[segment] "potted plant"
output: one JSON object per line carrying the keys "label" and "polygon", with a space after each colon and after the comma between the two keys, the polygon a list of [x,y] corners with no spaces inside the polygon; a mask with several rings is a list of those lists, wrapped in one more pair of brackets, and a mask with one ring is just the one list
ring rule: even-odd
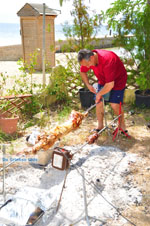
{"label": "potted plant", "polygon": [[[95,104],[94,95],[95,94],[90,91],[89,90],[86,86],[85,84],[84,87],[84,88],[79,89],[79,93],[81,105],[84,108],[88,108],[92,105]],[[95,89],[97,89],[98,83],[96,77],[94,77],[94,75],[92,71],[89,71],[88,74],[88,76],[90,84],[92,84]]]}
{"label": "potted plant", "polygon": [[[136,102],[135,100],[136,105],[140,107],[143,106],[150,107],[150,50],[150,1],[148,0],[143,1],[143,0],[128,1],[124,0],[120,1],[121,0],[116,0],[112,5],[111,9],[108,9],[106,13],[106,17],[108,20],[109,29],[111,26],[117,34],[116,36],[115,45],[119,47],[123,47],[126,51],[124,58],[128,58],[125,56],[129,53],[131,57],[127,59],[128,83],[133,85],[136,87],[135,96]],[[119,19],[117,18],[119,14]]]}
{"label": "potted plant", "polygon": [[81,88],[80,90],[79,88],[79,93],[81,105],[83,108],[87,108],[94,104],[95,103],[94,98],[94,94],[91,92],[86,88]]}
{"label": "potted plant", "polygon": [[16,133],[17,129],[17,125],[19,118],[17,115],[11,115],[10,117],[10,115],[6,113],[4,114],[0,114],[0,127],[1,131],[7,134],[12,134]]}
{"label": "potted plant", "polygon": [[1,104],[0,113],[0,130],[5,133],[8,134],[12,134],[16,132],[17,130],[17,125],[19,118],[16,114],[11,113],[11,105],[10,101],[3,97],[0,97]]}
{"label": "potted plant", "polygon": [[17,129],[17,125],[19,117],[11,113],[7,112],[7,111],[10,107],[10,101],[5,100],[5,99],[6,98],[2,97],[4,89],[5,89],[6,81],[8,77],[8,75],[6,74],[0,73],[0,103],[0,130],[5,133],[10,134],[11,134],[15,133]]}

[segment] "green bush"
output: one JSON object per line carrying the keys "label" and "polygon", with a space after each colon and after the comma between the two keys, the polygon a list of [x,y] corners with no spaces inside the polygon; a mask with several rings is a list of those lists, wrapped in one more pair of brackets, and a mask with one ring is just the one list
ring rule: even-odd
{"label": "green bush", "polygon": [[150,88],[150,30],[150,5],[149,1],[145,0],[116,0],[112,5],[111,9],[108,9],[106,13],[106,17],[108,20],[109,27],[111,27],[117,32],[116,39],[116,45],[124,48],[128,52],[130,53],[131,59],[126,59],[125,63],[127,64],[127,68],[129,73],[128,82],[140,88],[140,90],[144,90]]}
{"label": "green bush", "polygon": [[30,97],[30,103],[25,103],[22,108],[21,110],[21,114],[22,113],[27,116],[31,118],[33,115],[37,113],[42,109],[43,105],[43,104],[40,100],[38,96],[39,95],[32,95],[34,96]]}
{"label": "green bush", "polygon": [[50,82],[49,86],[46,87],[47,93],[48,95],[52,95],[56,97],[56,100],[61,101],[68,101],[76,97],[79,87],[80,89],[83,85],[82,80],[79,71],[79,65],[77,61],[76,57],[72,57],[64,54],[64,58],[66,55],[66,67],[65,67],[61,65],[58,66],[53,69],[50,75]]}
{"label": "green bush", "polygon": [[53,95],[57,97],[55,98],[59,101],[63,100],[67,100],[68,98],[67,85],[66,87],[67,74],[66,69],[62,66],[61,65],[56,67],[52,70],[52,71],[50,75],[50,79],[49,86],[48,85],[46,89],[47,89],[49,95]]}

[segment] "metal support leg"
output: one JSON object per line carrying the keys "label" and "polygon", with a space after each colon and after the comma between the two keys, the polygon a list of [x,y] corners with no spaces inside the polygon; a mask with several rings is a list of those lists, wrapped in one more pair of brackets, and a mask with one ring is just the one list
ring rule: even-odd
{"label": "metal support leg", "polygon": [[84,202],[85,212],[85,216],[81,217],[77,220],[71,223],[73,224],[70,225],[75,225],[79,223],[81,221],[86,219],[87,225],[90,226],[90,222],[89,219],[98,221],[102,222],[102,224],[105,224],[105,222],[100,219],[98,219],[94,217],[92,217],[88,215],[88,211],[87,206],[88,206],[86,196],[87,198],[86,193],[86,189],[85,182],[86,180],[84,175],[84,171],[81,167],[81,172],[76,168],[77,171],[80,176],[82,177],[83,181],[83,188]]}
{"label": "metal support leg", "polygon": [[107,121],[105,109],[105,102],[104,98],[102,98],[103,102],[104,115],[105,125],[107,128],[108,135],[110,136],[109,128],[107,126]]}
{"label": "metal support leg", "polygon": [[63,192],[65,187],[67,177],[69,169],[66,169],[66,172],[63,185],[62,188],[60,196],[56,210],[56,213],[58,211],[62,197]]}
{"label": "metal support leg", "polygon": [[[122,129],[120,125],[121,123],[121,119],[119,116],[118,121],[118,126],[113,133],[114,137],[113,135],[113,142],[118,135],[120,130],[127,138],[131,138],[131,136],[130,136]],[[119,115],[123,114],[122,113],[121,109],[122,105],[121,101],[120,103],[119,110]]]}

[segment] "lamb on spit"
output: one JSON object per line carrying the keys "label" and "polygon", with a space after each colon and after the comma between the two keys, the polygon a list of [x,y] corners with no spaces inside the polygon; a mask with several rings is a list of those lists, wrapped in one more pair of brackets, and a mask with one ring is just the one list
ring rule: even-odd
{"label": "lamb on spit", "polygon": [[57,126],[49,132],[45,132],[40,134],[37,139],[36,144],[32,147],[24,149],[23,152],[18,153],[21,154],[27,154],[25,155],[31,154],[35,154],[41,149],[47,150],[48,149],[54,145],[54,144],[58,139],[72,131],[76,130],[80,125],[81,124],[83,119],[87,116],[87,113],[81,113],[73,110],[71,113],[69,120],[63,124],[59,126]]}

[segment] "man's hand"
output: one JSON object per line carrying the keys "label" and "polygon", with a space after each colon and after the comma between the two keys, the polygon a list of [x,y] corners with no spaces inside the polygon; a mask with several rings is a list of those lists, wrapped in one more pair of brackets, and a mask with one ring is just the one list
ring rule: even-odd
{"label": "man's hand", "polygon": [[87,84],[87,88],[93,93],[96,94],[96,90],[93,86],[89,84],[88,86]]}
{"label": "man's hand", "polygon": [[100,102],[100,101],[102,97],[99,91],[96,96],[96,102],[95,100],[96,103]]}

